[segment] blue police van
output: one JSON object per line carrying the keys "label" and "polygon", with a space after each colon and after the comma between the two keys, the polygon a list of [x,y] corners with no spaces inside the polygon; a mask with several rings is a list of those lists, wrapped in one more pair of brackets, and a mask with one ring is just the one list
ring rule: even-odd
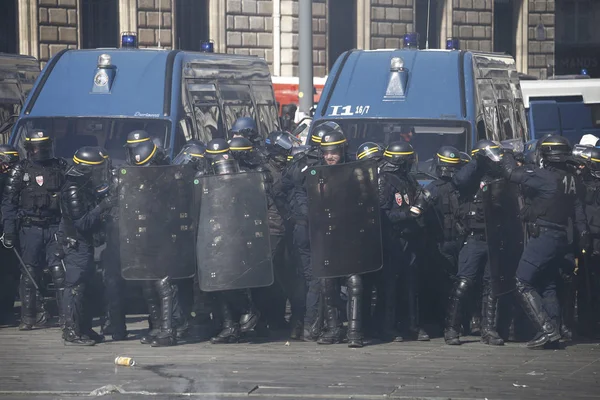
{"label": "blue police van", "polygon": [[144,129],[166,149],[169,156],[175,156],[186,141],[193,138],[206,142],[215,137],[228,138],[228,132],[236,118],[250,116],[257,121],[260,135],[264,136],[280,127],[269,68],[265,60],[257,57],[174,50],[123,48],[117,49],[64,50],[53,57],[44,68],[31,93],[12,132],[11,143],[22,150],[25,133],[31,129],[46,129],[54,138],[56,156],[70,159],[76,150],[83,146],[103,146],[117,165],[124,161],[126,136],[130,131]]}
{"label": "blue police van", "polygon": [[385,145],[392,141],[403,139],[411,142],[418,156],[420,170],[426,170],[440,146],[451,145],[467,153],[480,138],[501,141],[518,139],[524,141],[529,139],[519,79],[513,58],[507,55],[456,50],[456,40],[449,43],[450,50],[420,50],[406,45],[413,39],[407,34],[404,49],[352,50],[340,55],[330,73],[319,102],[311,126],[312,130],[322,121],[333,121],[340,124],[349,141],[350,150],[354,151],[363,142],[372,141]]}
{"label": "blue police van", "polygon": [[588,133],[600,137],[600,79],[591,79],[586,74],[576,77],[559,77],[547,80],[523,80],[521,84],[531,138],[536,139],[548,133],[555,133],[567,137],[572,144],[579,143],[582,137]]}
{"label": "blue police van", "polygon": [[8,142],[11,129],[16,121],[29,93],[32,89],[35,82],[40,73],[40,65],[38,60],[32,56],[0,53],[0,144]]}

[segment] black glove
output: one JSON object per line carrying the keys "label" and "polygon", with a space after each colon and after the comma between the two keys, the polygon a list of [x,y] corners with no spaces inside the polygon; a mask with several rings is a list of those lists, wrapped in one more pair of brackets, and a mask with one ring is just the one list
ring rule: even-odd
{"label": "black glove", "polygon": [[110,194],[110,195],[106,197],[99,203],[98,207],[103,211],[111,209],[115,206],[117,205],[117,198],[114,194]]}
{"label": "black glove", "polygon": [[14,243],[16,239],[16,235],[13,233],[9,232],[5,232],[2,237],[2,242],[4,246],[4,247],[9,248],[9,249],[14,247]]}

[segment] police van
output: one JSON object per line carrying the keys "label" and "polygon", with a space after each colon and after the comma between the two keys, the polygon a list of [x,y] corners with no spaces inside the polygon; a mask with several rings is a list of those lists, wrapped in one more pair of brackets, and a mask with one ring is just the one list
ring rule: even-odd
{"label": "police van", "polygon": [[0,53],[0,144],[7,143],[9,138],[10,132],[12,127],[16,121],[29,93],[32,89],[36,79],[40,73],[40,65],[37,59],[30,56]]}
{"label": "police van", "polygon": [[51,59],[38,79],[13,131],[10,142],[22,149],[25,133],[32,129],[46,129],[54,137],[56,155],[70,159],[76,150],[83,146],[103,146],[117,165],[124,161],[126,136],[133,130],[144,129],[165,148],[169,156],[175,156],[186,141],[193,138],[206,142],[215,137],[228,138],[230,128],[237,118],[249,116],[256,119],[261,137],[280,127],[270,73],[266,61],[257,57],[212,53],[212,44],[206,52],[190,52],[175,50],[126,48],[137,40],[134,36],[123,36],[123,46],[119,49],[63,50]]}
{"label": "police van", "polygon": [[600,79],[590,79],[585,74],[583,79],[579,78],[540,80],[522,80],[521,85],[530,133],[532,139],[539,138],[548,133],[557,133],[568,138],[572,144],[578,144],[583,135],[590,134],[600,137]]}
{"label": "police van", "polygon": [[508,55],[457,50],[457,40],[449,40],[448,50],[417,50],[413,44],[418,42],[418,38],[410,34],[404,37],[405,49],[353,50],[346,52],[339,57],[330,73],[315,114],[311,129],[318,125],[320,121],[333,121],[340,124],[349,141],[350,150],[355,151],[358,145],[366,141],[373,141],[385,145],[392,141],[403,139],[409,141],[413,145],[421,163],[432,159],[442,145],[451,145],[462,151],[469,151],[475,142],[481,139],[500,141],[517,139],[528,141],[528,132],[519,79],[513,58]]}

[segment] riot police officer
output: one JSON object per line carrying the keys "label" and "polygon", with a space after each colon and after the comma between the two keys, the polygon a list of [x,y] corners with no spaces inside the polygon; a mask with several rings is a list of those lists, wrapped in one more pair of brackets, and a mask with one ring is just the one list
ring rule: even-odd
{"label": "riot police officer", "polygon": [[229,150],[231,154],[238,162],[242,171],[251,171],[262,170],[262,165],[263,161],[258,153],[255,149],[254,144],[249,139],[240,136],[236,136],[229,141]]}
{"label": "riot police officer", "polygon": [[99,196],[108,190],[109,171],[106,160],[101,152],[92,147],[83,147],[77,151],[73,157],[73,165],[66,173],[67,181],[61,191],[60,206],[62,213],[58,235],[62,249],[63,264],[65,269],[65,290],[61,306],[65,316],[65,326],[63,330],[64,345],[90,346],[105,340],[102,336],[92,330],[92,315],[86,308],[88,294],[87,290],[94,273],[94,255],[93,234],[101,227],[100,223],[104,213],[113,207],[117,201],[115,193],[109,195],[98,201]]}
{"label": "riot police officer", "polygon": [[[429,252],[428,265],[432,267],[427,271],[431,278],[436,275],[437,279],[430,279],[430,287],[435,287],[434,292],[441,293],[448,293],[450,289],[447,284],[449,277],[454,277],[457,270],[459,252],[465,237],[465,230],[460,211],[461,200],[459,191],[452,179],[456,172],[467,162],[462,159],[463,155],[454,146],[442,146],[437,152],[434,159],[435,174],[438,178],[425,187],[431,194],[432,205],[429,211],[425,214],[428,237],[436,251]],[[439,311],[446,308],[445,294],[442,299],[434,295],[429,300],[435,305],[431,312],[437,316]]]}
{"label": "riot police officer", "polygon": [[324,136],[336,132],[342,132],[341,128],[336,122],[328,121],[314,127],[311,133],[309,144],[310,148],[306,152],[297,154],[291,164],[288,165],[282,179],[282,187],[290,205],[290,219],[293,225],[293,234],[295,250],[297,251],[302,268],[300,275],[304,277],[306,289],[305,311],[303,331],[303,340],[308,341],[316,341],[320,335],[323,321],[320,315],[319,302],[321,287],[319,279],[315,278],[312,272],[310,243],[308,225],[308,200],[305,185],[305,173],[309,167],[318,164],[320,159],[318,149]]}
{"label": "riot police officer", "polygon": [[[387,239],[384,243],[384,263],[392,264],[391,270],[396,272],[393,277],[386,280],[385,287],[382,291],[385,295],[386,309],[386,331],[396,336],[395,327],[396,310],[392,310],[397,293],[398,276],[402,275],[403,290],[401,292],[405,300],[401,303],[406,306],[408,314],[407,334],[421,341],[429,340],[428,334],[419,326],[418,291],[418,248],[417,243],[422,237],[422,223],[419,218],[426,207],[428,192],[424,191],[416,180],[409,173],[415,160],[415,153],[410,143],[403,141],[389,143],[384,152],[383,162],[380,168],[379,186],[380,206],[382,213],[382,227],[384,235]],[[398,341],[402,340],[399,335],[391,339]]]}
{"label": "riot police officer", "polygon": [[173,160],[172,165],[184,165],[189,164],[193,165],[194,169],[202,174],[206,174],[210,169],[210,164],[206,158],[205,155],[207,147],[204,143],[198,140],[189,140],[182,148],[178,155]]}
{"label": "riot police officer", "polygon": [[[16,296],[20,271],[18,267],[18,262],[13,252],[3,246],[0,246],[0,257],[3,261],[3,267],[0,273],[0,323],[12,321],[14,301]],[[10,145],[2,144],[0,147],[0,200],[2,195],[11,170],[19,160],[19,155],[17,149]],[[0,229],[2,229],[2,221],[0,212]]]}
{"label": "riot police officer", "polygon": [[[182,315],[181,311],[175,311],[178,307],[177,300],[177,291],[175,286],[167,276],[159,281],[144,281],[142,287],[144,297],[148,305],[149,315],[149,329],[146,335],[142,336],[140,342],[143,344],[150,344],[154,347],[168,346],[175,345],[177,341],[177,333],[173,325],[174,314]],[[169,165],[163,149],[158,146],[151,140],[145,140],[133,146],[127,146],[126,164],[140,167],[149,166]]]}
{"label": "riot police officer", "polygon": [[384,148],[378,144],[373,142],[366,142],[357,147],[356,158],[358,160],[366,160],[371,159],[375,160],[379,163],[382,161],[383,157]]}
{"label": "riot police officer", "polygon": [[533,169],[527,166],[518,167],[512,157],[503,157],[500,163],[506,178],[510,181],[521,185],[526,204],[521,213],[528,224],[529,238],[519,262],[515,280],[517,297],[527,315],[534,324],[538,332],[534,339],[527,343],[527,348],[555,347],[561,337],[558,322],[560,312],[556,295],[556,278],[565,256],[570,251],[567,235],[568,221],[571,217],[578,233],[580,249],[588,248],[589,234],[586,220],[578,195],[578,183],[576,177],[569,169],[566,162],[571,154],[571,145],[565,137],[557,135],[550,135],[543,138],[539,144],[541,160],[543,168]]}
{"label": "riot police officer", "polygon": [[231,156],[229,145],[225,139],[221,138],[217,138],[210,140],[207,144],[204,155],[209,161],[212,167],[212,158],[218,155],[226,155]]}
{"label": "riot police officer", "polygon": [[251,143],[256,144],[260,141],[258,127],[255,120],[250,117],[239,117],[233,124],[230,130],[233,138],[238,137],[243,137],[249,140]]}
{"label": "riot police officer", "polygon": [[29,273],[21,276],[21,319],[20,330],[31,330],[36,323],[36,311],[37,295],[35,286],[29,276],[36,280],[40,279],[43,266],[48,265],[56,290],[57,302],[61,303],[64,284],[64,270],[56,256],[58,248],[55,237],[60,219],[59,193],[64,181],[64,174],[66,167],[64,160],[54,157],[53,140],[45,130],[31,130],[25,136],[25,149],[27,153],[27,159],[19,161],[11,171],[4,191],[2,205],[2,214],[4,229],[4,244],[11,248],[18,236],[21,249],[21,256]]}
{"label": "riot police officer", "polygon": [[488,140],[482,140],[477,142],[472,151],[473,155],[479,156],[453,175],[452,182],[462,195],[460,220],[464,220],[463,245],[458,256],[458,270],[455,283],[450,295],[446,315],[444,338],[447,345],[461,345],[460,339],[461,311],[467,299],[467,295],[475,285],[477,276],[483,271],[483,285],[482,312],[483,322],[481,332],[481,339],[482,343],[493,345],[504,345],[503,341],[496,331],[496,321],[497,299],[493,297],[490,284],[490,271],[488,263],[488,244],[486,240],[486,224],[483,206],[483,189],[491,178],[486,172],[486,162],[485,151],[493,151],[499,157],[502,150],[498,144]]}
{"label": "riot police officer", "polygon": [[[339,296],[340,297],[336,279],[327,278],[322,280],[322,290],[323,302],[326,326],[317,342],[319,344],[328,344],[339,343],[342,339],[342,325],[337,305]],[[361,275],[352,275],[347,278],[346,283],[348,290],[348,323],[347,338],[349,347],[363,347],[363,341],[362,317],[363,307],[363,284]],[[322,163],[325,165],[335,165],[346,162],[347,158],[347,141],[345,135],[339,130],[323,135],[320,144]]]}

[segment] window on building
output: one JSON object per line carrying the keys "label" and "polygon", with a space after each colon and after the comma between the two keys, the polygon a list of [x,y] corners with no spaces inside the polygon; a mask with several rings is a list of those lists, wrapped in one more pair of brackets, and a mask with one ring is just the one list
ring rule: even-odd
{"label": "window on building", "polygon": [[441,47],[440,38],[440,32],[443,1],[439,0],[415,0],[415,31],[419,33],[419,48],[425,49],[426,48],[437,49]]}
{"label": "window on building", "polygon": [[356,38],[357,34],[356,30],[357,24],[356,12],[357,4],[356,0],[329,0],[328,2],[327,45],[328,72],[332,68],[335,62],[340,55],[346,51],[351,49],[356,48]]}
{"label": "window on building", "polygon": [[558,0],[556,3],[556,19],[557,41],[564,43],[575,43],[580,44],[594,42],[599,42],[600,36],[595,37],[594,23],[600,15],[600,5],[590,0]]}
{"label": "window on building", "polygon": [[18,13],[17,0],[2,1],[2,10],[0,13],[0,53],[18,53],[18,36],[17,27]]}
{"label": "window on building", "polygon": [[175,47],[184,50],[197,51],[201,50],[201,42],[209,39],[209,5],[207,0],[177,0],[175,7]]}
{"label": "window on building", "polygon": [[505,53],[515,57],[516,55],[516,17],[515,6],[520,5],[520,1],[510,0],[495,0],[494,3],[493,48],[495,52]]}
{"label": "window on building", "polygon": [[81,45],[82,48],[93,48],[120,47],[119,17],[118,6],[118,0],[82,0],[81,5],[82,9],[81,18],[82,22],[81,27],[82,40]]}

